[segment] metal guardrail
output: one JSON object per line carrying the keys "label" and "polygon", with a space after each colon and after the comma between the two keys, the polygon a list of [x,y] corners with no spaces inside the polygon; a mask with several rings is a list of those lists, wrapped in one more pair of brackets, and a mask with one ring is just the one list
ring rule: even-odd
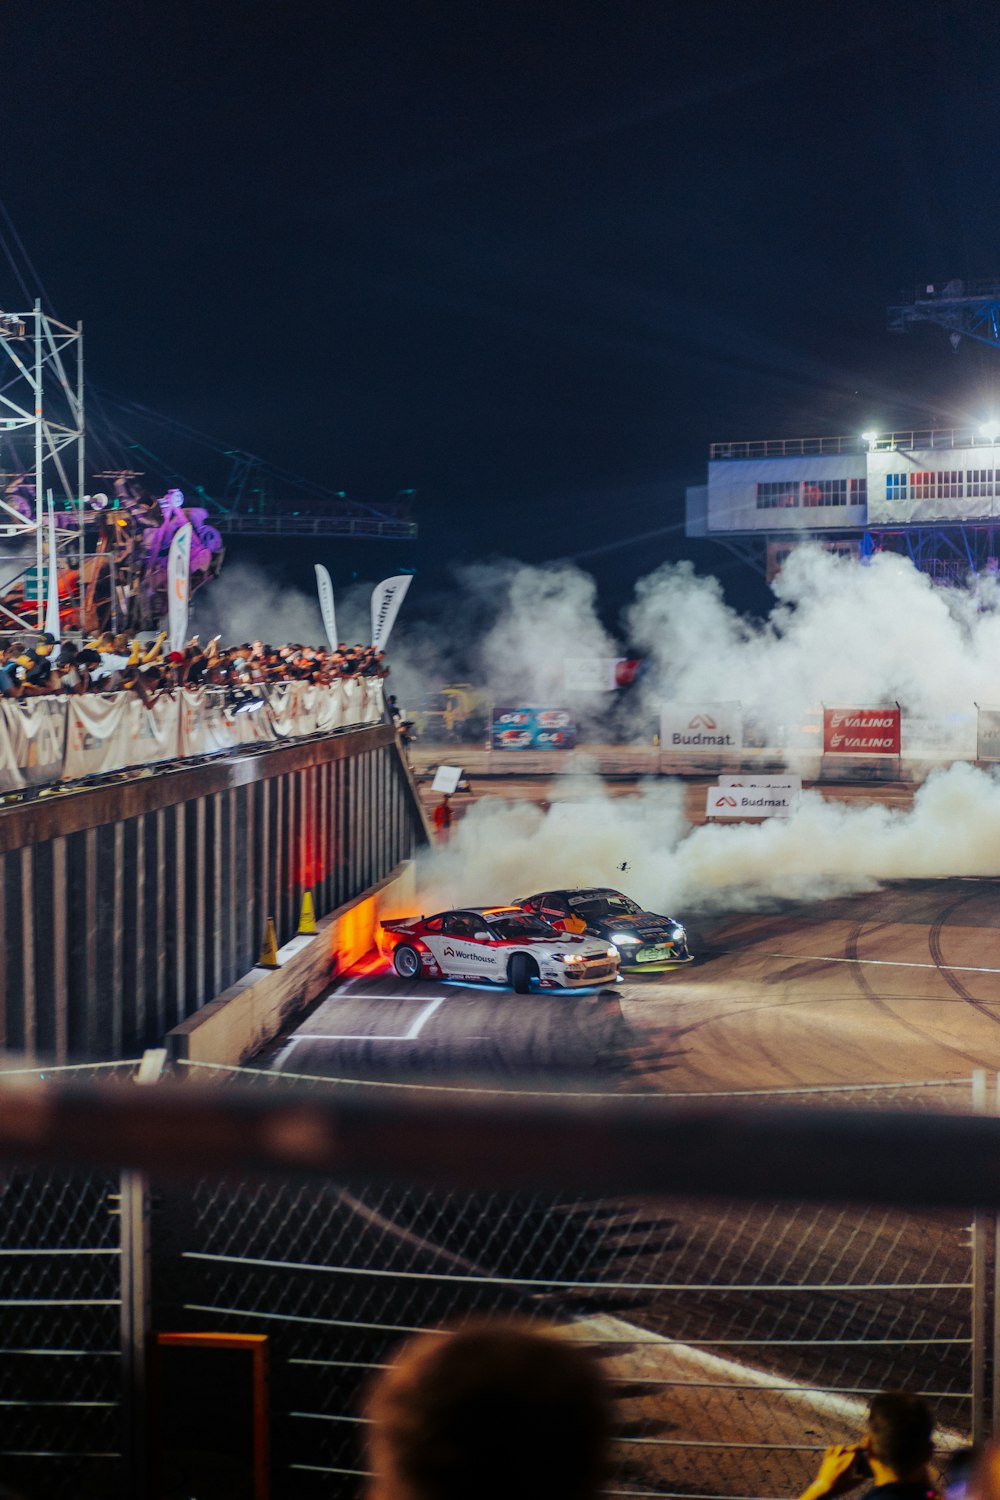
{"label": "metal guardrail", "polygon": [[709,450],[710,461],[722,460],[789,457],[918,449],[992,448],[993,444],[972,428],[932,428],[903,430],[878,434],[868,439],[856,435],[735,441],[711,443]]}
{"label": "metal guardrail", "polygon": [[307,535],[397,539],[415,539],[418,534],[417,522],[384,520],[367,517],[348,517],[333,515],[266,515],[226,514],[213,512],[212,521],[221,535],[274,536]]}

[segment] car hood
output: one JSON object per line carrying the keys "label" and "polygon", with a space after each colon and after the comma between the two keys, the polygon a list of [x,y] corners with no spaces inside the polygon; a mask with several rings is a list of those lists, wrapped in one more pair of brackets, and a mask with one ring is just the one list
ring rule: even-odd
{"label": "car hood", "polygon": [[673,919],[650,913],[644,913],[625,918],[612,917],[588,918],[588,930],[596,933],[601,937],[610,940],[613,935],[627,935],[642,944],[654,945],[672,940],[673,928],[678,925]]}

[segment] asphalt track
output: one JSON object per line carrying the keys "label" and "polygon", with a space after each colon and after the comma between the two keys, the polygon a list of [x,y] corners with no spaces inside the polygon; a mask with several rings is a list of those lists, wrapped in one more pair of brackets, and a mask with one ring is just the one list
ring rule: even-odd
{"label": "asphalt track", "polygon": [[[819,1089],[836,1093],[851,1086],[936,1083],[925,1089],[839,1095],[843,1101],[967,1105],[971,1070],[1000,1068],[1000,881],[970,880],[901,882],[859,896],[708,919],[685,913],[698,961],[672,974],[627,979],[612,990],[520,996],[490,986],[402,981],[375,955],[331,989],[272,1056],[271,1065],[291,1073],[501,1087],[693,1094]],[[563,1235],[567,1219],[580,1218],[580,1246],[600,1260],[608,1283],[574,1295],[571,1308],[581,1334],[604,1342],[633,1441],[623,1452],[630,1487],[688,1488],[704,1493],[789,1494],[807,1482],[818,1448],[856,1430],[868,1391],[899,1383],[926,1390],[955,1441],[967,1423],[969,1304],[968,1214],[901,1215],[835,1205],[808,1208],[677,1203],[561,1205],[545,1232]],[[481,1272],[498,1274],[488,1257]]]}
{"label": "asphalt track", "polygon": [[334,1077],[417,1078],[430,1082],[475,1079],[628,1091],[713,1092],[820,1087],[967,1078],[974,1068],[1000,1068],[1000,881],[972,879],[899,883],[864,895],[689,923],[697,960],[691,967],[667,974],[627,978],[612,989],[537,993],[522,997],[494,986],[400,980],[376,955],[335,985],[282,1044],[270,1064],[284,1071]]}

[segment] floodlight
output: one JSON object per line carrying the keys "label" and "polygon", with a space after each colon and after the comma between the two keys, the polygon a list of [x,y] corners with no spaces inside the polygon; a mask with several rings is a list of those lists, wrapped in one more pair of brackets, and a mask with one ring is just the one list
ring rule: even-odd
{"label": "floodlight", "polygon": [[980,433],[983,438],[990,443],[994,443],[1000,435],[1000,424],[993,418],[982,424],[980,428]]}
{"label": "floodlight", "polygon": [[876,440],[878,435],[876,430],[868,430],[861,433],[862,440],[870,447]]}

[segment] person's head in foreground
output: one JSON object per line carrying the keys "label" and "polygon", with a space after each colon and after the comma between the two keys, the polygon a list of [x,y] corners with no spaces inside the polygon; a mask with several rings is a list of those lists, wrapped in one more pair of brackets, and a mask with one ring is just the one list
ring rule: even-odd
{"label": "person's head in foreground", "polygon": [[896,1498],[935,1493],[927,1470],[933,1451],[933,1417],[927,1404],[921,1397],[905,1391],[886,1391],[872,1399],[865,1436],[858,1442],[830,1447],[826,1450],[816,1478],[803,1494],[800,1500],[821,1500],[844,1494],[861,1485],[877,1492],[883,1486],[893,1485]]}
{"label": "person's head in foreground", "polygon": [[490,1320],[469,1324],[456,1331],[422,1335],[407,1344],[371,1389],[366,1408],[371,1423],[369,1447],[373,1476],[369,1493],[373,1500],[581,1500],[594,1500],[606,1478],[611,1429],[611,1404],[605,1380],[592,1354],[562,1336],[521,1322]]}

